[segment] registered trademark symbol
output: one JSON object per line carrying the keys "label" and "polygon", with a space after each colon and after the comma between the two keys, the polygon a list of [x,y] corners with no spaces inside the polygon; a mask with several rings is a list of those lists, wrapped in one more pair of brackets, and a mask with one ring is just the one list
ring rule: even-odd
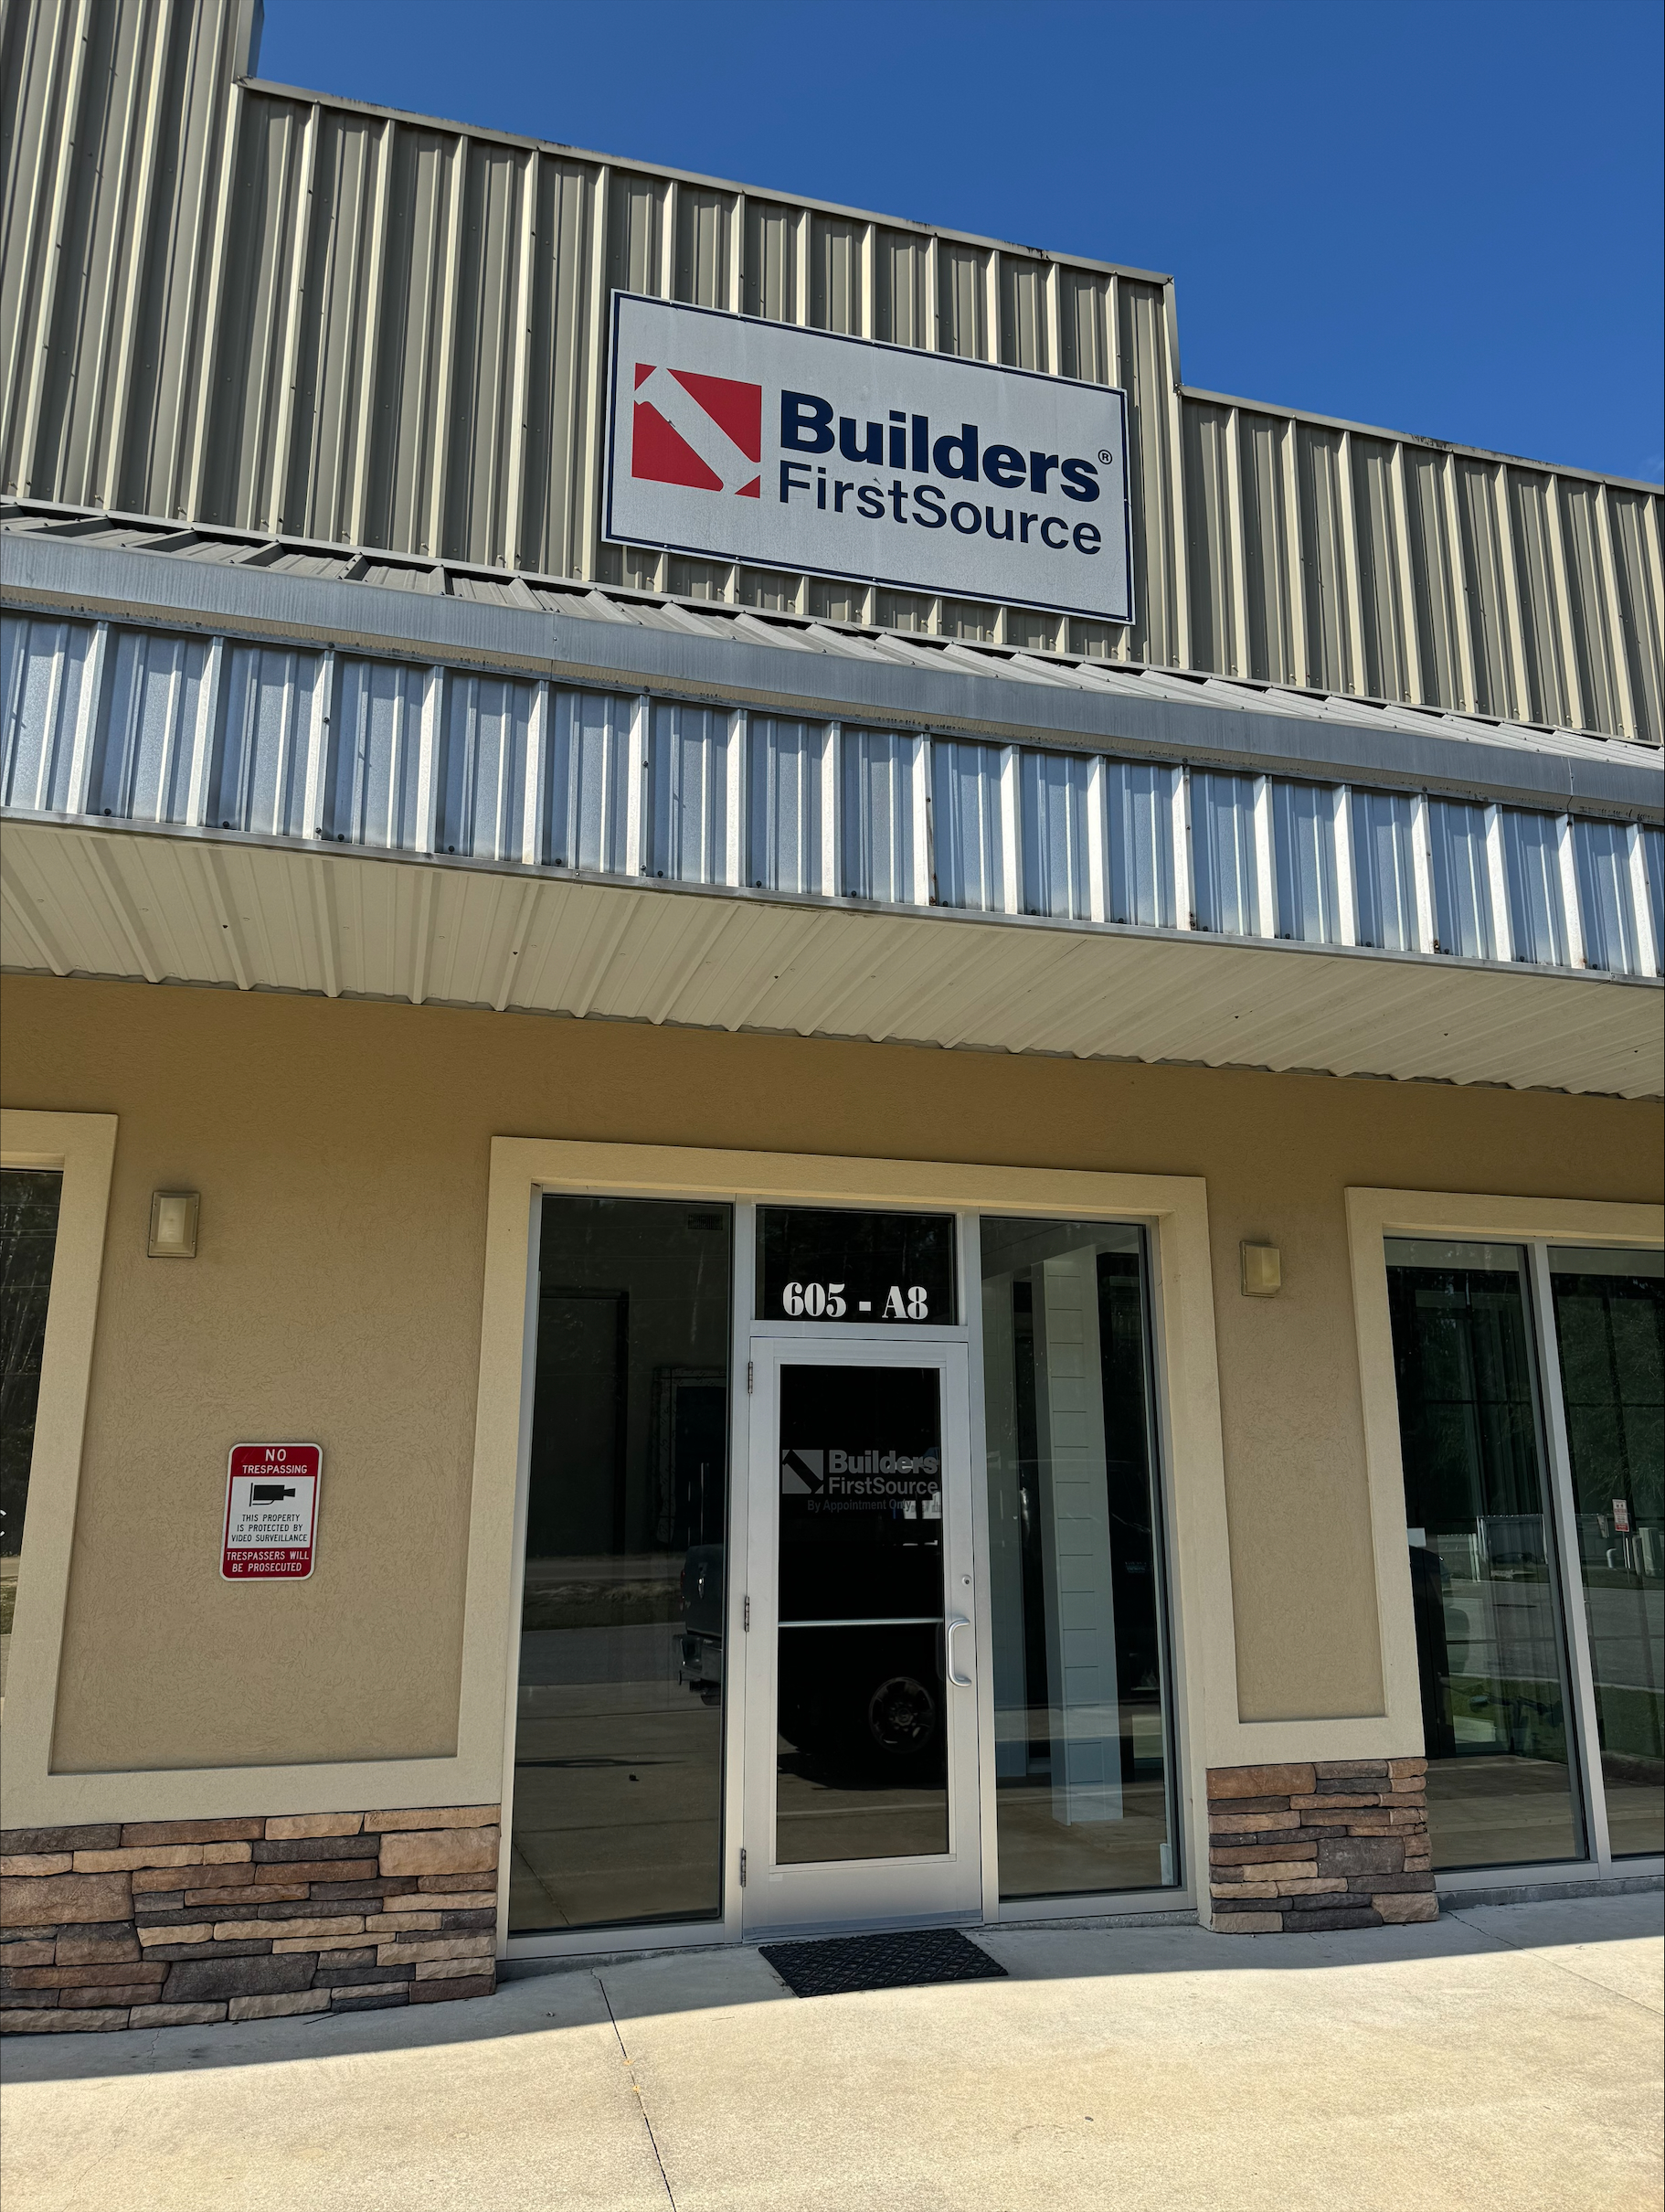
{"label": "registered trademark symbol", "polygon": [[1113,454],[1108,449],[1100,449],[1098,455],[1099,463],[1109,465],[1113,461]]}

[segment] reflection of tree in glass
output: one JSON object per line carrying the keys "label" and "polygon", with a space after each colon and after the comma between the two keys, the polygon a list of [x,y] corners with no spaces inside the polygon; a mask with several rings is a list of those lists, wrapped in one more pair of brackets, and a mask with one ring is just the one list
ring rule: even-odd
{"label": "reflection of tree in glass", "polygon": [[0,1174],[0,1556],[9,1566],[0,1583],[0,1633],[9,1634],[16,1587],[14,1563],[21,1542],[34,1437],[43,1340],[62,1176],[54,1171],[7,1169]]}

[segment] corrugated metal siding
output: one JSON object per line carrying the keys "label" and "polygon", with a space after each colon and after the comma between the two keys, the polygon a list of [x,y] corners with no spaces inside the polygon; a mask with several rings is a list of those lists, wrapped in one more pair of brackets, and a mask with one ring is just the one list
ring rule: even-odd
{"label": "corrugated metal siding", "polygon": [[0,704],[4,716],[4,771],[0,777],[0,804],[36,811],[69,811],[78,739],[84,728],[82,707],[86,674],[96,633],[85,624],[0,615]]}
{"label": "corrugated metal siding", "polygon": [[[1295,683],[1366,697],[1547,721],[1659,743],[1665,733],[1665,569],[1658,495],[1181,391],[1173,292],[1161,281],[848,215],[235,81],[239,0],[35,0],[5,16],[6,200],[0,264],[4,484],[21,495],[290,532],[404,554],[775,604],[875,623]],[[613,285],[1120,385],[1129,395],[1136,622],[1123,628],[790,578],[769,580],[599,542],[600,391],[608,292]]]}
{"label": "corrugated metal siding", "polygon": [[227,830],[477,862],[1076,921],[1129,924],[1656,976],[1664,936],[1665,836],[1655,827],[1276,777],[1257,778],[1088,754],[853,728],[331,651],[253,646],[228,637],[7,615],[0,625],[1,790],[9,811]]}
{"label": "corrugated metal siding", "polygon": [[646,758],[635,750],[643,740],[637,701],[612,694],[560,690],[556,693],[550,720],[552,739],[538,850],[543,864],[616,874],[632,870],[637,831],[632,814],[632,792],[642,789],[634,771],[646,768]]}
{"label": "corrugated metal siding", "polygon": [[1628,835],[1624,825],[1603,822],[1579,821],[1574,824],[1573,842],[1580,917],[1587,965],[1617,973],[1636,973],[1639,968],[1637,920],[1631,892]]}
{"label": "corrugated metal siding", "polygon": [[1554,818],[1511,811],[1503,813],[1502,824],[1511,923],[1515,958],[1543,964],[1566,964],[1566,921],[1557,828]]}
{"label": "corrugated metal siding", "polygon": [[1024,750],[1020,755],[1019,790],[1022,824],[1022,899],[1024,912],[1080,920],[1104,919],[1102,769],[1098,760],[1069,755]]}
{"label": "corrugated metal siding", "polygon": [[1256,817],[1256,780],[1248,777],[1200,772],[1190,775],[1193,880],[1196,925],[1203,930],[1239,935],[1259,934],[1261,927]]}
{"label": "corrugated metal siding", "polygon": [[1008,886],[1009,863],[1006,794],[1016,775],[1015,750],[939,740],[931,747],[933,850],[937,899],[946,906],[986,911],[1010,910],[1015,904]]}
{"label": "corrugated metal siding", "polygon": [[1489,960],[1496,957],[1496,932],[1490,895],[1485,811],[1479,807],[1437,799],[1427,805],[1430,857],[1437,950],[1470,959]]}
{"label": "corrugated metal siding", "polygon": [[758,888],[822,895],[834,892],[837,825],[837,742],[833,726],[768,717],[752,717],[749,723],[750,856],[747,879]]}
{"label": "corrugated metal siding", "polygon": [[1334,790],[1322,786],[1277,782],[1271,790],[1271,818],[1275,872],[1276,927],[1278,937],[1308,942],[1342,942],[1340,908],[1338,899]]}
{"label": "corrugated metal siding", "polygon": [[1351,807],[1352,854],[1358,916],[1358,942],[1385,950],[1405,952],[1417,950],[1417,886],[1414,847],[1415,812],[1413,800],[1401,794],[1353,791]]}

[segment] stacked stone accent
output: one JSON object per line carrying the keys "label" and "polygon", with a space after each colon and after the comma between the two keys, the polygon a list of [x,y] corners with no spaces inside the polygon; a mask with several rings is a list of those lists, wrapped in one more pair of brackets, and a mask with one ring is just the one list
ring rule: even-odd
{"label": "stacked stone accent", "polygon": [[487,1995],[494,1989],[499,1808],[495,1805],[11,1830],[0,1837],[0,2030],[34,2033],[212,2024],[301,2014],[336,2013]]}
{"label": "stacked stone accent", "polygon": [[1321,1761],[1213,1770],[1208,1774],[1212,1926],[1228,1933],[1315,1932],[1430,1920],[1437,1917],[1426,1817],[1426,1759],[1403,1758]]}

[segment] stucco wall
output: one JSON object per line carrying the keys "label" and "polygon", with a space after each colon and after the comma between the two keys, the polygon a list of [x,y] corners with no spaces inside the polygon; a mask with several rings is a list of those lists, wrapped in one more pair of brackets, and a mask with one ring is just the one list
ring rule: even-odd
{"label": "stucco wall", "polygon": [[[454,1748],[490,1138],[511,1134],[1204,1175],[1209,1189],[1242,1718],[1342,1717],[1381,1709],[1379,1651],[1342,1192],[1351,1184],[1639,1201],[1661,1195],[1660,1109],[1542,1094],[919,1050],[164,987],[9,977],[0,992],[6,1105],[117,1113],[120,1124],[53,1764],[67,1772],[445,1754]],[[326,1454],[318,1569],[310,1585],[276,1590],[224,1586],[217,1574],[225,1455],[233,1441],[281,1435],[322,1441]],[[200,1258],[189,1266],[145,1259],[149,1192],[171,1185],[203,1192]],[[1236,1245],[1246,1236],[1282,1246],[1286,1289],[1272,1302],[1240,1297]]]}

